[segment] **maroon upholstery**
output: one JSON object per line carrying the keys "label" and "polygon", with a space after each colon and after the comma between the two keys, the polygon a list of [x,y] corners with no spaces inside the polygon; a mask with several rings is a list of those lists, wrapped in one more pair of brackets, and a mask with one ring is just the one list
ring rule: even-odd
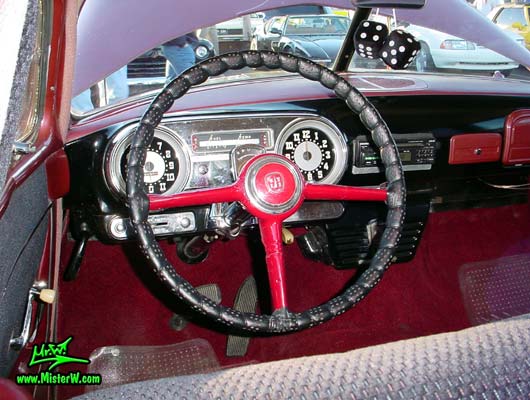
{"label": "maroon upholstery", "polygon": [[33,398],[28,391],[23,387],[18,385],[12,381],[0,377],[0,399],[5,400],[30,400]]}

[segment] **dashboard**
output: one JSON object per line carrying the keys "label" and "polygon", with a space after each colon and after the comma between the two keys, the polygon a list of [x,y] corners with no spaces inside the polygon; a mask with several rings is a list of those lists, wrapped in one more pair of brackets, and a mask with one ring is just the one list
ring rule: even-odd
{"label": "dashboard", "polygon": [[[168,118],[155,130],[155,138],[148,149],[144,171],[146,192],[150,194],[173,194],[185,190],[226,186],[235,180],[237,172],[237,165],[243,165],[246,160],[257,154],[268,152],[281,154],[293,161],[299,168],[307,181],[315,183],[337,183],[346,171],[348,152],[345,135],[329,120],[317,115],[301,114],[262,114],[234,116],[228,118],[206,117],[192,119],[186,118]],[[108,148],[104,167],[107,184],[115,194],[123,196],[125,192],[125,181],[128,151],[135,124],[122,128],[113,138]]]}
{"label": "dashboard", "polygon": [[[168,113],[156,131],[148,152],[144,171],[146,193],[173,194],[183,191],[225,186],[233,183],[246,160],[263,152],[281,154],[294,161],[308,182],[377,187],[385,181],[378,152],[360,121],[339,99],[313,98],[260,103],[209,106],[204,109]],[[449,209],[497,205],[527,199],[526,192],[501,190],[485,183],[524,184],[528,178],[528,165],[508,165],[501,160],[500,151],[508,117],[518,110],[530,108],[530,100],[525,96],[489,95],[447,95],[439,96],[402,93],[398,96],[372,94],[370,99],[386,121],[396,141],[405,172],[407,187],[407,214],[395,262],[406,261],[413,258],[422,236],[430,212]],[[117,244],[135,239],[125,200],[125,181],[128,151],[132,135],[141,115],[141,108],[134,112],[129,108],[83,122],[73,129],[66,150],[70,166],[70,192],[65,201],[70,213],[70,233],[73,239],[91,237],[109,244]],[[297,212],[286,221],[286,228],[304,227],[304,233],[295,237],[305,257],[327,262],[337,268],[368,263],[385,223],[386,206],[372,203],[305,202]],[[152,212],[149,219],[157,238],[179,242],[191,238],[229,237],[242,231],[252,234],[256,225],[252,218],[246,220],[237,232],[232,231],[226,217],[234,212],[229,203]],[[213,88],[188,94],[190,104]],[[220,95],[235,88],[219,88]]]}

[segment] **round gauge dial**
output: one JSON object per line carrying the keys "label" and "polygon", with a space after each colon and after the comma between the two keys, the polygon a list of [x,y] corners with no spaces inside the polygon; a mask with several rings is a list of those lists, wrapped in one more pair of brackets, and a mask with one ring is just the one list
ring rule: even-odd
{"label": "round gauge dial", "polygon": [[[188,181],[190,172],[190,159],[186,146],[176,133],[164,127],[157,127],[154,137],[148,148],[144,168],[144,182],[146,194],[172,194],[182,190]],[[129,127],[117,135],[111,145],[107,158],[106,174],[107,180],[114,191],[121,195],[125,194],[125,184],[131,137],[134,127]]]}
{"label": "round gauge dial", "polygon": [[[172,146],[166,141],[160,138],[155,137],[148,149],[146,157],[146,161],[144,167],[144,184],[146,193],[151,194],[162,194],[171,190],[176,181],[179,171],[179,161]],[[121,158],[121,165],[122,177],[125,181],[127,166],[129,151],[129,147]]]}
{"label": "round gauge dial", "polygon": [[296,121],[292,124],[286,127],[278,139],[276,151],[295,163],[298,167],[307,181],[315,183],[336,183],[342,176],[346,167],[346,156],[347,150],[346,143],[341,133],[330,123],[319,120],[305,119],[301,121]]}

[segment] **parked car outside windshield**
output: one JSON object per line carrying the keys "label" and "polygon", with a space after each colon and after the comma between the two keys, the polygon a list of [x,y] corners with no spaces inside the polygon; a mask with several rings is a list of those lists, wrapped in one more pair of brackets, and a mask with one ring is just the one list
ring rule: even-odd
{"label": "parked car outside windshield", "polygon": [[[234,51],[255,49],[287,52],[311,59],[332,68],[336,59],[338,52],[345,40],[351,23],[346,10],[328,9],[322,6],[319,11],[329,10],[333,14],[287,14],[291,11],[297,11],[301,9],[297,6],[266,11],[259,16],[262,24],[256,27],[252,40],[235,40],[229,43]],[[390,16],[382,16],[375,9],[369,19],[385,23],[391,29],[402,29],[415,35],[422,45],[420,53],[403,74],[431,72],[445,74],[493,76],[498,73],[503,77],[530,80],[530,73],[508,58],[484,46],[480,46],[466,39],[465,29],[454,30],[463,33],[458,37],[437,30],[410,24],[402,20],[396,24]],[[112,98],[112,102],[121,102],[133,96],[147,95],[161,88],[165,81],[165,76],[159,59],[157,76],[135,76],[133,82],[129,76],[129,90],[127,95],[122,98]],[[237,71],[232,71],[208,80],[204,85],[223,83],[239,82],[250,79],[258,79],[289,75],[284,70],[267,70],[263,68],[253,69],[245,68]],[[370,60],[361,58],[355,53],[348,68],[350,72],[366,74],[366,70],[392,73],[380,59]],[[211,27],[203,27],[200,31],[202,37],[212,43],[213,51],[207,55],[222,54],[222,41],[214,37],[218,25]],[[523,37],[507,29],[515,44],[521,46],[525,52]],[[104,101],[87,111],[76,109],[74,100],[72,107],[74,114],[81,114],[108,105]],[[493,27],[484,29],[497,29]]]}
{"label": "parked car outside windshield", "polygon": [[[250,32],[245,32],[245,25],[243,17],[232,19],[216,25],[218,40],[222,42],[235,40],[238,41],[250,40],[250,37],[266,23],[272,17],[289,15],[312,14],[316,15],[321,14],[327,14],[332,12],[330,7],[315,5],[300,5],[298,6],[291,6],[274,9],[258,13],[253,13],[249,15],[250,28]],[[250,36],[246,38],[245,33]]]}
{"label": "parked car outside windshield", "polygon": [[530,4],[504,4],[493,9],[488,15],[489,19],[503,29],[509,30],[520,36],[524,39],[526,47],[530,49]]}

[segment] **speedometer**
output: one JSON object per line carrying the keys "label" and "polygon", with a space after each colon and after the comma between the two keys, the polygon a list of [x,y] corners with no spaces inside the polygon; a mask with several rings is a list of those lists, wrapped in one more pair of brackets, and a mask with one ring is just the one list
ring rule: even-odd
{"label": "speedometer", "polygon": [[[154,137],[147,150],[146,161],[144,167],[144,186],[147,194],[172,194],[181,191],[189,180],[190,169],[190,160],[186,145],[174,131],[164,127],[158,127],[155,131]],[[126,129],[118,134],[113,141],[106,159],[106,175],[108,183],[115,192],[121,195],[125,194],[125,184],[128,158],[133,127]]]}
{"label": "speedometer", "polygon": [[321,119],[304,119],[295,121],[286,127],[279,137],[277,142],[276,151],[292,161],[296,164],[308,182],[321,183],[337,183],[345,172],[347,161],[347,148],[345,140],[341,132],[328,121]]}

